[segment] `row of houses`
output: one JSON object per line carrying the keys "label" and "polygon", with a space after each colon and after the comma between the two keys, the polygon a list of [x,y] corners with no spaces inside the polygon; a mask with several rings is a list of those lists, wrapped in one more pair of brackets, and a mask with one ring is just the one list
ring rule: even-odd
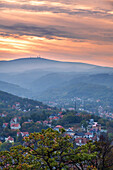
{"label": "row of houses", "polygon": [[[25,137],[28,137],[29,135],[29,133],[27,132],[17,132],[17,136],[18,138],[20,134],[23,138]],[[14,138],[10,136],[6,138],[5,137],[5,142],[14,143]]]}
{"label": "row of houses", "polygon": [[[66,132],[65,131],[65,135],[68,135],[72,137],[72,138],[75,142],[77,146],[80,146],[85,144],[90,140],[95,141],[97,140],[98,142],[100,134],[102,129],[101,128],[101,124],[99,124],[92,119],[91,118],[88,122],[87,130],[85,132],[83,127],[81,132],[77,131],[72,127],[68,128],[67,129],[63,127],[60,125],[55,126],[53,129],[59,131],[60,128],[64,128]],[[53,115],[49,116],[49,120],[41,121],[37,121],[36,123],[45,125],[49,127],[51,127],[51,123],[53,120],[57,120],[62,118],[63,117],[62,113],[64,112],[60,112],[56,114],[51,114]],[[9,125],[12,131],[13,130],[18,130],[22,127],[21,126],[19,122],[21,118],[21,117],[16,117],[12,118],[9,124]],[[17,138],[21,133],[22,137],[28,137],[29,135],[29,133],[27,132],[22,132],[18,131],[17,134]],[[12,136],[11,138],[10,136],[4,140],[8,141],[12,143],[13,142],[14,142],[13,138],[11,141]],[[8,123],[3,123],[3,126],[4,128],[8,126]],[[26,123],[30,123],[33,121],[31,120],[26,121],[28,122],[23,122]]]}
{"label": "row of houses", "polygon": [[[76,131],[72,128],[65,129],[66,133],[65,131],[65,135],[67,135],[71,136],[73,140],[76,144],[77,146],[81,146],[85,144],[90,140],[94,142],[94,141],[98,141],[100,137],[101,132],[103,132],[103,130],[101,128],[101,124],[99,124],[92,119],[90,119],[89,122],[87,129],[86,133],[85,131],[84,133],[84,128],[83,131],[80,132]],[[65,128],[60,125],[58,125],[54,127],[54,131],[55,130],[59,131],[61,127],[62,128]]]}

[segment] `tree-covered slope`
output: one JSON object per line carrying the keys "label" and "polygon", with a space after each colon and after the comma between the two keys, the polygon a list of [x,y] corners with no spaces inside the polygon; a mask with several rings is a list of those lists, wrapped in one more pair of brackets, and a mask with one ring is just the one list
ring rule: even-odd
{"label": "tree-covered slope", "polygon": [[31,96],[31,92],[28,90],[19,86],[19,85],[9,83],[2,81],[0,81],[0,90],[10,93],[14,94],[15,95],[23,97],[27,97]]}
{"label": "tree-covered slope", "polygon": [[94,98],[104,100],[109,102],[110,104],[113,100],[113,89],[105,86],[104,85],[92,84],[81,82],[72,83],[74,82],[71,83],[69,82],[67,83],[66,83],[56,88],[52,88],[47,90],[41,94],[41,95],[36,98],[40,98],[38,99],[42,100],[46,99],[47,100],[62,98],[62,99],[65,98],[81,97],[86,98]]}
{"label": "tree-covered slope", "polygon": [[24,105],[35,106],[42,106],[46,108],[48,107],[41,102],[26,98],[22,98],[8,93],[3,91],[0,91],[0,103],[4,103],[5,105],[6,106],[11,105],[11,106],[16,103],[20,103],[20,105]]}

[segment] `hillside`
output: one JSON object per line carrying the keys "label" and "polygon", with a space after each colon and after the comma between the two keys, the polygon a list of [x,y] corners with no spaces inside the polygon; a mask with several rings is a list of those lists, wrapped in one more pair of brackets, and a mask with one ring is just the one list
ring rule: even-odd
{"label": "hillside", "polygon": [[63,62],[57,61],[41,58],[37,57],[39,58],[25,58],[8,61],[0,61],[0,90],[2,90],[19,96],[33,98],[43,101],[58,98],[63,98],[61,99],[69,98],[77,96],[88,98],[100,98],[104,100],[112,101],[113,75],[113,68],[105,67],[98,66],[84,63],[70,62]]}
{"label": "hillside", "polygon": [[12,108],[13,105],[17,103],[21,103],[19,104],[23,107],[24,105],[25,107],[29,106],[30,108],[33,107],[40,106],[44,108],[45,108],[49,107],[45,105],[41,102],[26,98],[23,98],[10,94],[3,91],[0,91],[0,108],[4,107],[2,108],[9,108],[7,107],[11,108],[10,107]]}
{"label": "hillside", "polygon": [[19,59],[8,61],[0,61],[0,73],[11,73],[16,72],[14,73],[29,71],[27,70],[39,69],[57,72],[89,72],[87,71],[94,72],[113,72],[113,68],[97,66],[95,65],[85,63],[73,62],[64,62],[52,60],[36,57],[38,58],[25,58]]}
{"label": "hillside", "polygon": [[72,79],[75,74],[71,73],[50,73],[48,74],[43,76],[39,78],[32,82],[30,87],[33,92],[37,92],[39,93],[43,92],[48,89],[55,88],[56,88],[68,81]]}
{"label": "hillside", "polygon": [[38,96],[37,97],[38,101],[40,99],[41,101],[48,100],[52,101],[53,100],[60,99],[64,100],[62,99],[68,99],[66,98],[70,99],[75,97],[86,98],[92,98],[104,100],[108,100],[110,104],[111,103],[113,102],[113,89],[110,88],[103,85],[92,84],[80,82],[78,83],[70,83],[72,84],[68,83],[66,84],[56,88],[53,88],[46,90]]}
{"label": "hillside", "polygon": [[[69,75],[65,75],[64,73],[63,78],[61,78],[62,82],[61,82],[58,75],[53,78],[51,76],[51,83],[48,85],[46,82],[49,82],[49,78],[50,76],[49,74],[46,78],[45,76],[45,81],[43,76],[43,82],[41,78],[37,86],[34,88],[38,87],[42,88],[41,89],[38,95],[34,97],[38,98],[37,99],[42,101],[46,100],[55,100],[60,99],[64,100],[65,99],[69,99],[74,97],[89,98],[101,99],[102,100],[107,101],[112,104],[113,100],[113,74],[99,74],[89,75],[83,74]],[[52,82],[52,79],[53,80],[55,81]],[[48,77],[48,81],[47,79]],[[45,83],[45,87],[44,85]]]}
{"label": "hillside", "polygon": [[0,81],[0,90],[10,93],[14,94],[15,95],[23,97],[27,97],[31,96],[31,92],[28,90],[19,86],[20,85],[14,85],[16,84],[9,83],[2,81]]}

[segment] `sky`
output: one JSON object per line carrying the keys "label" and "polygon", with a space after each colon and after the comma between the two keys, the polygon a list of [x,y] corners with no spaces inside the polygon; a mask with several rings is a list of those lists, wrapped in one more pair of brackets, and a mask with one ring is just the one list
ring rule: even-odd
{"label": "sky", "polygon": [[105,66],[109,66],[113,67],[113,0],[49,0],[0,0],[0,60],[10,60],[18,58],[34,57],[41,56],[41,57],[55,60],[75,62],[79,62],[95,64]]}

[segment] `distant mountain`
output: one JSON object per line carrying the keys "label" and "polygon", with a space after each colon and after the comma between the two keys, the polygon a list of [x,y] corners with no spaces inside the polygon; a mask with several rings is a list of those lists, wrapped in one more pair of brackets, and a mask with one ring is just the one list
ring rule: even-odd
{"label": "distant mountain", "polygon": [[5,82],[1,81],[0,82],[0,90],[10,93],[11,93],[18,96],[25,97],[30,97],[31,93],[30,91],[21,87],[17,85]]}
{"label": "distant mountain", "polygon": [[113,74],[100,74],[90,75],[76,74],[71,80],[67,79],[67,81],[63,82],[60,84],[56,86],[48,87],[47,89],[43,88],[44,90],[36,96],[35,96],[38,100],[45,101],[50,101],[60,99],[70,99],[74,97],[91,98],[100,99],[106,101],[108,101],[108,103],[112,103],[113,101]]}
{"label": "distant mountain", "polygon": [[113,73],[113,68],[105,67],[98,66],[84,63],[72,62],[64,62],[52,60],[41,58],[22,58],[24,59],[19,59],[8,61],[0,61],[0,73],[11,73],[22,72],[35,69],[39,69],[57,72],[90,72],[88,71],[93,72],[108,72],[112,71]]}
{"label": "distant mountain", "polygon": [[34,69],[32,70],[27,71],[20,73],[0,73],[0,80],[8,82],[14,84],[16,84],[22,87],[26,88],[30,88],[30,87],[32,83],[33,82],[38,79],[41,78],[41,77],[46,75],[50,73],[51,72],[43,71],[45,70],[36,69],[36,70]]}
{"label": "distant mountain", "polygon": [[54,87],[58,87],[62,84],[72,79],[75,74],[71,73],[50,73],[46,75],[45,75],[40,78],[35,80],[36,81],[33,81],[31,85],[31,89],[33,92],[37,92],[40,93],[50,88],[50,89]]}
{"label": "distant mountain", "polygon": [[76,82],[78,83],[66,83],[65,85],[61,85],[60,87],[53,88],[45,90],[43,93],[39,94],[36,98],[41,101],[54,101],[58,99],[62,99],[62,100],[66,99],[70,99],[76,97],[84,98],[89,99],[87,98],[100,99],[106,101],[110,104],[112,104],[113,100],[113,89],[105,86],[104,85],[92,84],[80,82]]}
{"label": "distant mountain", "polygon": [[29,97],[33,97],[37,99],[41,99],[42,101],[45,99],[49,100],[51,96],[51,98],[69,98],[77,95],[79,96],[90,97],[94,96],[95,97],[107,97],[107,95],[111,97],[113,86],[113,68],[105,67],[98,66],[84,63],[72,62],[63,62],[57,61],[41,58],[37,57],[39,58],[25,58],[8,61],[0,61],[0,89],[10,93],[15,94],[19,96]]}

